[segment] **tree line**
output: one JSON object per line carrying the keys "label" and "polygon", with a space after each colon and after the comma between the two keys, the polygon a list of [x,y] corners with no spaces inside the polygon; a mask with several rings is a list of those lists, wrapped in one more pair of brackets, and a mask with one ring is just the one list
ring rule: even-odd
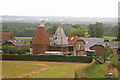
{"label": "tree line", "polygon": [[[108,36],[117,37],[118,35],[118,27],[119,29],[118,25],[105,24],[97,22],[94,24],[90,24],[86,25],[82,24],[59,24],[45,23],[45,27],[47,31],[47,32],[49,35],[53,35],[55,32],[58,26],[62,26],[64,31],[67,36],[72,36],[87,37],[99,37]],[[15,37],[31,37],[35,36],[36,31],[39,25],[39,23],[28,23],[12,22],[5,22],[3,23],[2,24],[2,31],[5,32],[14,32]]]}

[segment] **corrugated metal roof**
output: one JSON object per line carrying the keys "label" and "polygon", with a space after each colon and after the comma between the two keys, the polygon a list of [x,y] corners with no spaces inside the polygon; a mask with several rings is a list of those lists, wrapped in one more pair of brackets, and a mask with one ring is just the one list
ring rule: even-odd
{"label": "corrugated metal roof", "polygon": [[15,46],[23,46],[26,42],[26,45],[30,45],[30,40],[8,40],[6,43],[10,42],[11,43]]}
{"label": "corrugated metal roof", "polygon": [[91,50],[90,49],[90,47],[98,43],[101,43],[109,40],[105,39],[106,38],[98,38],[86,37],[79,37],[84,40],[85,44],[85,51]]}

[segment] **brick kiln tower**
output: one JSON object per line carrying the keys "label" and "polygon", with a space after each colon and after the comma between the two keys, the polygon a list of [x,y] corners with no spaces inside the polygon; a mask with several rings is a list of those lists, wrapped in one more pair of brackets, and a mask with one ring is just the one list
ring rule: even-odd
{"label": "brick kiln tower", "polygon": [[49,44],[49,40],[48,35],[45,29],[44,25],[44,21],[42,21],[38,28],[35,36],[33,40],[33,53],[34,55],[39,54],[45,54],[46,49],[47,51],[47,47]]}

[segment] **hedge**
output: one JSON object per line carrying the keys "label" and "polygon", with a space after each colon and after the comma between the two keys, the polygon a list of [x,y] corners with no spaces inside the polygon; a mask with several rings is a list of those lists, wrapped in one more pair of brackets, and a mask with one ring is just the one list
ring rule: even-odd
{"label": "hedge", "polygon": [[76,62],[85,63],[89,63],[93,60],[92,59],[91,57],[81,56],[70,56],[56,55],[2,55],[2,60],[8,60],[19,61],[17,60],[22,61],[44,61],[57,62]]}

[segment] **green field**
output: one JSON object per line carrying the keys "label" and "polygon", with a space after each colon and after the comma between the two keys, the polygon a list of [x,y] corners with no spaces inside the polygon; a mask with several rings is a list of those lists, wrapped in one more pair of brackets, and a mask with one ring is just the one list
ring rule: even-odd
{"label": "green field", "polygon": [[28,39],[26,40],[31,39],[34,37],[14,37],[18,40],[25,40]]}
{"label": "green field", "polygon": [[112,37],[104,36],[104,38],[108,39],[110,42],[114,40],[115,39],[117,39],[117,37]]}
{"label": "green field", "polygon": [[42,62],[38,61],[40,62],[36,61],[3,61],[2,67],[4,68],[2,70],[3,74],[3,78],[7,78],[14,77],[14,78],[16,77],[21,78],[25,77],[25,78],[29,77],[27,78],[74,78],[74,74],[75,70],[80,69],[88,65],[89,64],[83,63],[73,63],[57,62]]}
{"label": "green field", "polygon": [[[14,37],[18,40],[23,40],[28,39],[32,39],[34,37]],[[105,36],[102,38],[105,38],[109,40],[110,41],[114,41],[112,40],[117,39],[117,37],[111,37]]]}
{"label": "green field", "polygon": [[14,61],[3,61],[2,64],[2,76],[3,78],[7,78],[21,76],[26,73],[31,73],[29,72],[35,71],[42,68],[44,66],[36,65],[36,63],[29,62],[25,62],[19,61],[20,62]]}

